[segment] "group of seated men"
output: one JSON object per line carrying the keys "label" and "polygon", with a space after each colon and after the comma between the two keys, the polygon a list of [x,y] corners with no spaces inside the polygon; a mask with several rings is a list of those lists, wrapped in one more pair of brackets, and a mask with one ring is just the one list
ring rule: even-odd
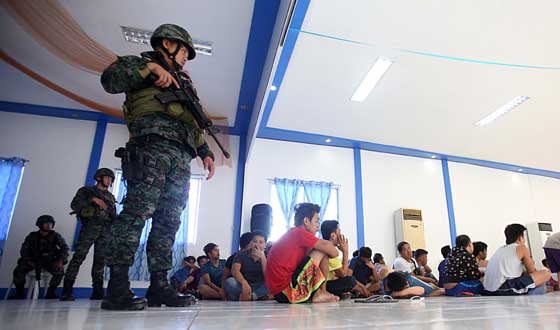
{"label": "group of seated men", "polygon": [[[192,255],[183,259],[183,267],[172,275],[170,281],[179,292],[193,294],[203,299],[236,300],[245,301],[273,299],[281,303],[324,302],[334,302],[347,297],[368,297],[378,294],[389,295],[394,298],[406,298],[416,296],[442,296],[545,294],[545,284],[558,287],[558,283],[551,278],[551,272],[560,273],[560,233],[550,236],[544,247],[547,258],[543,264],[551,269],[537,270],[526,244],[524,233],[526,228],[519,224],[510,224],[505,228],[506,245],[499,247],[490,259],[486,261],[487,245],[481,242],[474,242],[466,235],[457,235],[454,248],[446,246],[441,249],[445,259],[438,265],[439,279],[434,275],[428,263],[428,251],[420,248],[413,252],[409,243],[401,241],[397,246],[399,255],[390,268],[380,253],[373,254],[370,247],[362,247],[349,258],[348,240],[342,233],[338,222],[333,220],[319,221],[320,206],[309,203],[300,203],[295,208],[294,227],[273,244],[267,244],[266,234],[260,231],[244,233],[240,238],[240,250],[225,260],[220,258],[219,246],[211,242],[204,247],[204,255],[195,259]],[[24,242],[25,251],[14,273],[14,282],[20,288],[24,275],[40,260],[39,251],[48,245],[52,252],[47,259],[53,262],[40,262],[42,267],[56,275],[51,282],[49,292],[52,296],[62,277],[63,264],[68,256],[68,247],[60,236],[53,231],[54,221],[53,217],[43,216],[38,219],[39,231]],[[322,240],[316,236],[320,229]]]}
{"label": "group of seated men", "polygon": [[[203,249],[211,261],[201,268],[197,294],[203,299],[258,300],[274,299],[283,303],[318,302],[330,302],[349,297],[367,297],[377,294],[390,295],[394,298],[405,298],[415,296],[439,296],[500,295],[537,294],[545,293],[545,284],[558,285],[551,277],[550,269],[537,270],[526,245],[524,233],[526,228],[519,224],[511,224],[505,228],[506,244],[498,249],[491,258],[487,260],[487,245],[482,242],[474,242],[466,235],[457,236],[454,249],[447,245],[441,249],[444,259],[438,267],[439,278],[435,277],[428,263],[428,251],[420,248],[413,252],[409,243],[401,241],[397,246],[399,255],[390,268],[380,253],[373,254],[370,247],[360,247],[350,260],[347,239],[342,233],[338,221],[326,220],[319,225],[318,215],[320,210],[316,204],[302,203],[296,207],[294,221],[296,226],[275,242],[266,254],[266,235],[258,231],[243,234],[240,239],[240,250],[225,260],[220,259],[218,245],[210,243]],[[553,272],[559,272],[560,234],[554,234],[545,245],[549,265]],[[320,229],[322,240],[315,236]]]}

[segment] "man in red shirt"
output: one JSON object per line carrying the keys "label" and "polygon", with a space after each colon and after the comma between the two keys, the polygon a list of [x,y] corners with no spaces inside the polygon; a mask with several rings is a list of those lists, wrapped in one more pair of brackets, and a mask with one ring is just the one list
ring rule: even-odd
{"label": "man in red shirt", "polygon": [[310,203],[300,203],[295,208],[294,222],[296,227],[291,229],[274,244],[269,252],[265,275],[266,284],[270,292],[279,303],[300,303],[309,301],[315,303],[339,301],[338,297],[327,292],[325,279],[329,271],[329,258],[338,257],[338,250],[330,241],[318,239],[315,235],[319,228],[319,218],[320,206]]}

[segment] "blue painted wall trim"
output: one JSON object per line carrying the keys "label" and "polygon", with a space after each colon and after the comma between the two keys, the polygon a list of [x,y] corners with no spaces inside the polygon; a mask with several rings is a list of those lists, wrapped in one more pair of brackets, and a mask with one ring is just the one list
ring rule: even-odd
{"label": "blue painted wall trim", "polygon": [[12,102],[0,101],[0,112],[8,112],[44,116],[71,119],[93,121],[104,120],[109,123],[124,124],[124,119],[112,117],[100,112],[89,111],[55,107]]}
{"label": "blue painted wall trim", "polygon": [[361,150],[358,148],[354,148],[354,162],[355,184],[356,206],[356,223],[357,243],[357,249],[365,245],[364,221],[363,204],[363,196],[362,173]]}
{"label": "blue painted wall trim", "polygon": [[245,60],[244,68],[239,95],[237,110],[234,127],[233,129],[239,134],[246,134],[249,124],[263,71],[273,31],[281,0],[256,0],[254,6]]}
{"label": "blue painted wall trim", "polygon": [[442,166],[442,170],[444,183],[446,200],[447,206],[449,225],[451,244],[454,248],[455,244],[455,239],[457,235],[456,231],[456,227],[453,201],[451,184],[449,170],[448,165],[448,161],[444,159],[441,160]]}
{"label": "blue painted wall trim", "polygon": [[[101,154],[103,147],[107,126],[107,121],[103,119],[97,120],[97,123],[93,143],[85,181],[85,185],[92,185],[96,183],[93,178],[96,170],[99,168],[100,162]],[[81,227],[81,223],[77,220],[77,224],[74,237],[72,246],[72,250],[74,250]]]}
{"label": "blue painted wall trim", "polygon": [[302,26],[310,1],[311,0],[298,0],[285,38],[284,43],[272,84],[277,87],[277,91],[270,91],[265,106],[262,118],[259,127],[259,133],[266,127],[277,95],[281,85],[298,37],[298,31]]}
{"label": "blue painted wall trim", "polygon": [[[112,117],[100,112],[89,111],[85,110],[79,110],[64,108],[46,106],[12,102],[0,101],[0,112],[7,112],[43,116],[78,120],[95,121],[104,120],[108,123],[125,125],[124,119]],[[228,127],[227,130],[229,135],[238,135],[240,134],[235,127]]]}
{"label": "blue painted wall trim", "polygon": [[233,230],[232,235],[231,254],[239,250],[239,241],[241,230],[242,217],[243,199],[244,188],[245,166],[245,152],[247,139],[242,137],[240,139],[237,169],[236,185],[234,205],[234,209]]}
{"label": "blue painted wall trim", "polygon": [[[347,148],[359,148],[363,150],[422,158],[435,159],[444,159],[448,161],[504,170],[519,173],[521,168],[523,174],[529,174],[560,179],[560,172],[539,169],[517,165],[477,159],[443,154],[429,151],[381,144],[336,137],[318,134],[301,132],[267,127],[260,130],[258,137],[268,139],[293,142]],[[327,137],[332,142],[326,142]]]}

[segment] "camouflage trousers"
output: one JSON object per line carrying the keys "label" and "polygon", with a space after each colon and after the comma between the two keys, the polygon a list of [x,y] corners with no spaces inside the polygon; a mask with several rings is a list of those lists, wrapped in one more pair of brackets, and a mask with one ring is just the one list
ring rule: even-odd
{"label": "camouflage trousers", "polygon": [[93,263],[91,271],[92,281],[92,286],[103,285],[103,281],[105,261],[104,259],[105,247],[108,241],[108,235],[110,234],[111,220],[97,217],[83,221],[72,258],[68,265],[65,276],[65,281],[75,281],[81,265],[85,259],[92,245],[94,245],[94,250]]}
{"label": "camouflage trousers", "polygon": [[190,163],[192,159],[189,153],[165,141],[151,142],[137,149],[141,160],[132,165],[141,174],[127,180],[127,194],[123,205],[123,209],[111,227],[111,240],[107,246],[108,250],[106,265],[132,265],[146,219],[152,219],[152,226],[148,238],[146,248],[149,272],[164,271],[171,269],[172,265],[172,250],[176,233],[180,225],[180,216],[187,203],[190,179]]}
{"label": "camouflage trousers", "polygon": [[64,270],[55,270],[55,261],[51,260],[39,260],[33,261],[19,258],[16,267],[13,272],[13,283],[16,285],[24,285],[26,281],[26,274],[30,272],[35,270],[38,265],[42,271],[48,271],[52,276],[48,287],[57,287],[60,283],[64,275]]}

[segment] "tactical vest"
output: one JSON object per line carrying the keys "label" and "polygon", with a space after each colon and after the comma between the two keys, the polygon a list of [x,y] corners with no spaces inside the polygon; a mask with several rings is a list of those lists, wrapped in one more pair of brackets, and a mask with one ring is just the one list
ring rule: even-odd
{"label": "tactical vest", "polygon": [[187,110],[178,102],[173,102],[166,104],[160,103],[154,96],[163,91],[157,87],[149,87],[141,90],[126,92],[126,100],[123,106],[123,112],[127,123],[130,123],[136,119],[142,117],[158,113],[164,113],[186,124],[189,130],[201,131],[191,113]]}

